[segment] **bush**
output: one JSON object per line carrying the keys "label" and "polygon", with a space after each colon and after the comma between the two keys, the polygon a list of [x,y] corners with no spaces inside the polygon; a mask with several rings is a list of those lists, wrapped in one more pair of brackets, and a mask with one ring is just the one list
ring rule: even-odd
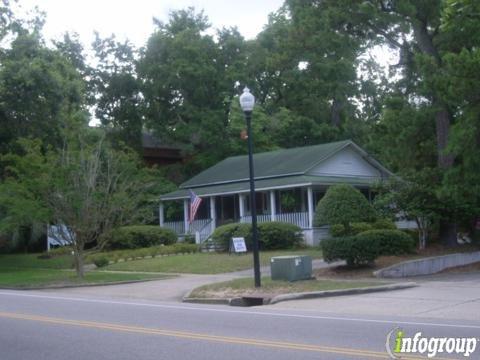
{"label": "bush", "polygon": [[251,245],[251,225],[243,223],[234,223],[221,226],[215,229],[211,237],[215,245],[219,247],[225,251],[228,251],[232,237],[244,237],[248,249]]}
{"label": "bush", "polygon": [[346,236],[346,230],[344,225],[340,224],[335,224],[330,226],[330,233],[332,237],[341,237]]}
{"label": "bush", "polygon": [[407,234],[399,230],[372,230],[359,233],[355,239],[374,243],[378,243],[379,249],[379,255],[391,256],[395,256],[413,253],[415,250],[415,241]]}
{"label": "bush", "polygon": [[397,228],[394,222],[388,219],[379,219],[377,220],[371,224],[373,228],[373,229],[384,230],[396,230]]}
{"label": "bush", "polygon": [[372,263],[379,255],[379,248],[380,248],[378,239],[365,237],[359,238],[356,236],[352,236],[348,237],[344,237],[321,240],[320,245],[323,255],[325,261],[330,262],[342,260],[346,261],[348,266],[354,266]]}
{"label": "bush", "polygon": [[374,229],[373,225],[369,223],[363,222],[358,222],[354,223],[351,223],[349,229],[347,229],[344,225],[340,224],[336,224],[331,226],[330,228],[330,232],[333,237],[335,237],[352,236],[362,232]]}
{"label": "bush", "polygon": [[93,258],[93,262],[96,266],[98,268],[106,266],[109,264],[109,260],[106,256],[100,255],[101,256],[96,256]]}
{"label": "bush", "polygon": [[341,184],[329,187],[324,197],[319,202],[316,209],[314,224],[316,226],[339,224],[344,225],[347,229],[354,222],[373,222],[376,218],[376,214],[374,208],[360,191],[349,185]]}
{"label": "bush", "polygon": [[373,227],[371,223],[361,222],[358,222],[350,224],[350,231],[349,235],[356,235],[363,232],[368,231],[373,229]]}
{"label": "bush", "polygon": [[[279,222],[268,222],[264,223],[260,223],[257,228],[258,232],[259,248],[262,250],[267,250],[286,249],[299,246],[303,240],[301,230],[298,226],[291,224]],[[216,229],[212,235],[212,241],[225,250],[229,250],[230,242],[232,237],[244,237],[248,251],[252,249],[252,245],[251,224],[239,223],[220,226]]]}
{"label": "bush", "polygon": [[102,241],[105,241],[108,248],[113,249],[131,249],[144,248],[159,245],[167,245],[175,243],[177,240],[177,235],[172,230],[152,225],[136,225],[134,226],[128,226],[120,227],[111,231],[109,234],[102,236]]}
{"label": "bush", "polygon": [[260,249],[267,250],[287,249],[300,246],[303,240],[301,229],[297,226],[292,224],[279,222],[267,222],[258,224],[259,242]]}

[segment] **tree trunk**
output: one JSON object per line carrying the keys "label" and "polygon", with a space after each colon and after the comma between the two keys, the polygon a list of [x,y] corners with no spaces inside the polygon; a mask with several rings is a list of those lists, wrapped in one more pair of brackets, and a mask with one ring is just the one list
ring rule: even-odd
{"label": "tree trunk", "polygon": [[437,159],[437,163],[440,169],[445,170],[450,169],[453,165],[454,159],[453,155],[446,152],[448,144],[448,140],[450,127],[451,123],[451,117],[449,112],[446,106],[438,101],[434,101],[434,105],[437,104],[439,108],[435,115],[436,129],[437,151],[438,155]]}
{"label": "tree trunk", "polygon": [[442,220],[439,225],[440,241],[445,245],[450,247],[454,247],[458,246],[457,239],[457,226],[455,222],[450,221],[446,220]]}
{"label": "tree trunk", "polygon": [[84,268],[83,253],[83,249],[74,248],[74,257],[75,267],[76,273],[78,278],[83,279],[84,277]]}
{"label": "tree trunk", "polygon": [[[433,106],[438,110],[435,114],[436,135],[437,145],[437,165],[443,172],[449,169],[453,166],[454,160],[454,156],[446,152],[452,118],[447,106],[435,93],[435,89],[432,89],[433,93]],[[412,22],[415,38],[422,53],[432,56],[439,68],[442,66],[441,57],[433,41],[433,35],[429,33],[427,23],[418,19]],[[452,219],[446,218],[440,220],[440,238],[445,245],[450,246],[457,246],[456,235],[456,224]]]}
{"label": "tree trunk", "polygon": [[341,111],[343,107],[343,102],[340,100],[334,97],[333,102],[331,108],[331,125],[337,128],[339,128],[341,124]]}

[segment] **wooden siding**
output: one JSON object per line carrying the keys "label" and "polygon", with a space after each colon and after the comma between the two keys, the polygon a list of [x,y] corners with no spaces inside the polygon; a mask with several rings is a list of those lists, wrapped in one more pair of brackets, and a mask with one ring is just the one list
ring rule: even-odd
{"label": "wooden siding", "polygon": [[338,176],[375,178],[381,176],[380,171],[361,157],[361,155],[350,147],[347,147],[315,167],[308,172],[309,175],[326,176]]}

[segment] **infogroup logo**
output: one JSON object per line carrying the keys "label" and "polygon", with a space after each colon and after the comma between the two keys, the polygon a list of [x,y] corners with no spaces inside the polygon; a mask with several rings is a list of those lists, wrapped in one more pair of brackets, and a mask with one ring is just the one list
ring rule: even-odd
{"label": "infogroup logo", "polygon": [[410,354],[414,353],[423,355],[426,354],[428,358],[433,358],[440,354],[452,354],[463,355],[464,357],[468,357],[475,352],[477,345],[480,340],[476,338],[434,337],[424,337],[421,332],[416,332],[413,337],[407,337],[404,331],[400,328],[395,328],[387,334],[386,345],[387,352],[392,359],[400,359],[402,354]]}

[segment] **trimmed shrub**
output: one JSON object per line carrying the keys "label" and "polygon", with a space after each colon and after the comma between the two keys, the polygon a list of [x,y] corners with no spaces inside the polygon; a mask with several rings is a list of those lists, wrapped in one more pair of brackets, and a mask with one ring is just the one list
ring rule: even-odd
{"label": "trimmed shrub", "polygon": [[354,222],[373,222],[376,218],[376,213],[373,207],[361,192],[349,185],[345,184],[340,184],[329,187],[324,197],[319,202],[316,209],[314,224],[316,226],[339,224],[344,225],[347,229]]}
{"label": "trimmed shrub", "polygon": [[261,249],[268,250],[287,249],[300,246],[303,240],[303,236],[301,230],[298,226],[292,224],[279,222],[266,222],[258,224],[259,240],[259,245]]}
{"label": "trimmed shrub", "polygon": [[[258,232],[259,248],[262,250],[267,250],[286,249],[299,246],[303,240],[301,230],[298,226],[291,224],[279,222],[265,222],[257,225]],[[251,224],[239,223],[220,226],[216,229],[212,235],[212,241],[226,251],[229,249],[231,237],[244,237],[246,245],[248,250],[251,250],[252,246]]]}
{"label": "trimmed shrub", "polygon": [[331,225],[329,230],[332,237],[341,237],[346,235],[346,230],[344,225],[340,224],[333,224],[335,225]]}
{"label": "trimmed shrub", "polygon": [[172,230],[153,225],[135,225],[133,226],[128,226],[120,227],[111,231],[109,234],[104,235],[103,241],[107,242],[107,247],[111,249],[132,249],[143,248],[160,245],[169,245],[175,243],[177,240],[177,235]]}
{"label": "trimmed shrub", "polygon": [[415,250],[415,241],[407,234],[399,230],[369,230],[356,235],[356,239],[367,242],[378,243],[379,249],[379,255],[394,256],[413,253]]}
{"label": "trimmed shrub", "polygon": [[96,256],[93,258],[93,262],[97,268],[103,267],[108,265],[109,264],[109,260],[106,256],[100,255],[101,256]]}
{"label": "trimmed shrub", "polygon": [[344,237],[321,240],[320,245],[323,255],[325,261],[330,262],[345,260],[348,266],[357,266],[372,263],[379,255],[379,250],[380,248],[378,239],[365,237],[361,238],[354,236]]}
{"label": "trimmed shrub", "polygon": [[371,223],[361,222],[350,223],[350,231],[349,235],[356,235],[363,232],[368,231],[373,229],[373,227]]}
{"label": "trimmed shrub", "polygon": [[351,223],[349,229],[345,229],[347,228],[343,225],[341,224],[336,224],[331,226],[330,228],[330,232],[333,237],[352,236],[365,231],[372,230],[374,229],[371,223],[361,222],[353,222],[355,223]]}
{"label": "trimmed shrub", "polygon": [[251,225],[243,223],[235,223],[231,224],[223,225],[215,229],[211,237],[213,242],[219,247],[228,252],[232,237],[244,237],[247,247],[251,247]]}
{"label": "trimmed shrub", "polygon": [[372,229],[385,230],[396,230],[397,228],[394,222],[388,219],[379,219],[377,220],[371,224],[372,228]]}

